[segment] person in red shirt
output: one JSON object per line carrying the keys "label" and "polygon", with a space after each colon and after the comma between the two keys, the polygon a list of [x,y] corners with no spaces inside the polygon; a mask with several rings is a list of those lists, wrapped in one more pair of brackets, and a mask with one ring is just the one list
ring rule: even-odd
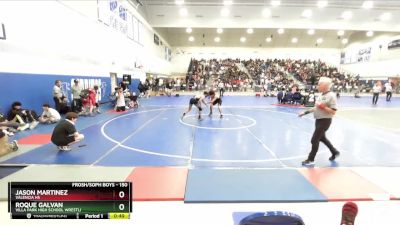
{"label": "person in red shirt", "polygon": [[86,115],[94,116],[93,111],[95,108],[96,110],[97,111],[95,112],[100,113],[99,106],[96,99],[98,87],[96,84],[93,88],[94,89],[90,88],[88,90],[88,95],[84,98],[82,100],[83,105],[85,109],[85,112],[88,108],[89,109],[87,113],[86,111]]}

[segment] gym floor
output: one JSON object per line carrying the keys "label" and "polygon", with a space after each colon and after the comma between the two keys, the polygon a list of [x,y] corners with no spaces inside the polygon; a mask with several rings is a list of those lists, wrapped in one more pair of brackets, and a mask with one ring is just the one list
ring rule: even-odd
{"label": "gym floor", "polygon": [[139,109],[118,113],[106,105],[102,107],[103,113],[94,117],[83,117],[78,119],[77,129],[85,135],[85,141],[76,145],[71,152],[61,152],[49,141],[54,125],[39,125],[36,129],[19,133],[12,138],[19,140],[20,150],[0,158],[0,199],[7,200],[7,182],[12,181],[134,181],[134,201],[183,201],[188,203],[267,203],[352,201],[381,200],[389,203],[400,199],[400,183],[395,179],[400,173],[400,148],[398,139],[400,135],[400,98],[396,97],[389,103],[381,96],[377,106],[371,105],[371,97],[356,99],[352,97],[342,97],[338,100],[339,110],[328,132],[328,137],[341,154],[335,162],[329,162],[329,150],[322,144],[317,155],[315,167],[302,167],[301,163],[307,156],[311,146],[310,141],[314,127],[313,115],[298,118],[297,113],[304,109],[300,107],[275,105],[277,99],[251,96],[223,96],[223,116],[221,120],[215,107],[213,117],[208,116],[209,110],[204,108],[202,121],[197,119],[197,108],[182,119],[182,114],[187,108],[190,96],[172,97],[161,96],[141,100]]}

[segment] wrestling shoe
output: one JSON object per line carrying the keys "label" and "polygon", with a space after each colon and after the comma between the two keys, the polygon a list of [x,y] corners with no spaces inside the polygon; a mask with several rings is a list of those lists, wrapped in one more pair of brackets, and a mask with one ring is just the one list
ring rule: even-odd
{"label": "wrestling shoe", "polygon": [[340,225],[354,225],[356,216],[357,216],[358,210],[358,208],[356,204],[352,202],[346,202],[343,207],[342,210],[342,217]]}
{"label": "wrestling shoe", "polygon": [[303,167],[304,166],[308,166],[315,165],[314,161],[308,160],[308,159],[302,162]]}
{"label": "wrestling shoe", "polygon": [[337,151],[330,157],[329,158],[330,161],[334,161],[336,158],[340,156],[340,152],[338,151]]}

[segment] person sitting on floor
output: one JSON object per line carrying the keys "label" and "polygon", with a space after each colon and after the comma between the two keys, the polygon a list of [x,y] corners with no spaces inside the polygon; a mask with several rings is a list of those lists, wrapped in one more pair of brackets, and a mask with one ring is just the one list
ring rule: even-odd
{"label": "person sitting on floor", "polygon": [[301,104],[302,95],[301,94],[299,90],[297,88],[296,91],[293,93],[292,100],[294,104]]}
{"label": "person sitting on floor", "polygon": [[19,127],[20,130],[24,130],[28,128],[30,129],[34,129],[38,124],[38,118],[37,114],[34,110],[22,109],[22,105],[21,102],[13,102],[10,110],[7,117],[7,120],[11,122],[17,122],[23,125]]}
{"label": "person sitting on floor", "polygon": [[15,135],[13,134],[17,132],[22,129],[21,128],[22,126],[26,126],[25,124],[21,125],[20,123],[16,122],[8,121],[5,116],[1,113],[0,114],[0,129],[3,130],[4,133],[10,136]]}
{"label": "person sitting on floor", "polygon": [[43,112],[41,116],[39,118],[39,122],[45,124],[49,124],[56,123],[60,121],[61,117],[57,110],[50,108],[49,104],[43,104],[42,109],[43,107]]}
{"label": "person sitting on floor", "polygon": [[131,92],[126,94],[128,95],[126,96],[129,100],[128,102],[128,106],[130,109],[134,108],[138,108],[139,104],[138,99],[138,97],[135,92]]}
{"label": "person sitting on floor", "polygon": [[75,127],[76,121],[77,123],[78,114],[73,112],[70,112],[66,114],[65,120],[61,120],[56,126],[53,131],[51,138],[52,143],[56,145],[57,146],[59,150],[66,151],[70,151],[71,149],[71,145],[83,140],[84,139],[84,135],[79,133],[76,129]]}
{"label": "person sitting on floor", "polygon": [[8,136],[2,131],[4,130],[0,130],[0,157],[5,155],[13,151],[17,151],[19,147],[17,141],[13,141],[10,143],[8,143]]}
{"label": "person sitting on floor", "polygon": [[282,100],[282,103],[285,104],[292,104],[292,98],[293,94],[291,92],[287,91],[286,92]]}

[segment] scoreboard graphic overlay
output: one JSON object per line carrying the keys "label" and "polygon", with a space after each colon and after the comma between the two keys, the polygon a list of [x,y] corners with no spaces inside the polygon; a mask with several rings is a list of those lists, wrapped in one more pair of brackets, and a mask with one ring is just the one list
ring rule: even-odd
{"label": "scoreboard graphic overlay", "polygon": [[132,196],[132,182],[11,182],[7,185],[9,190],[8,209],[12,219],[129,219],[132,211],[132,206],[131,202]]}

